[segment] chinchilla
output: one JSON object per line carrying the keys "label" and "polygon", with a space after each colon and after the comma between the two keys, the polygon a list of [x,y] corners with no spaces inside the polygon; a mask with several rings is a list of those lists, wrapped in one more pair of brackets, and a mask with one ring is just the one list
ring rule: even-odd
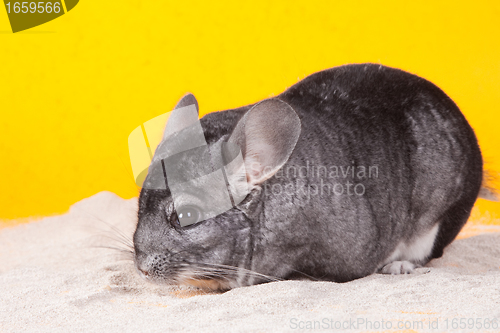
{"label": "chinchilla", "polygon": [[[353,64],[333,68],[313,74],[292,86],[277,97],[236,109],[207,114],[200,121],[208,146],[224,142],[237,143],[241,149],[250,191],[241,203],[219,215],[184,227],[178,222],[184,207],[174,207],[171,190],[142,188],[139,199],[138,222],[134,236],[135,264],[140,275],[152,282],[168,284],[189,284],[206,288],[223,290],[277,280],[308,277],[312,279],[345,282],[375,273],[404,274],[442,255],[444,248],[453,241],[467,220],[478,195],[495,200],[493,192],[482,186],[483,161],[475,134],[456,104],[438,87],[424,79],[404,71],[375,64]],[[186,126],[174,110],[169,121],[180,131]],[[198,103],[193,95],[187,94],[175,108]]]}

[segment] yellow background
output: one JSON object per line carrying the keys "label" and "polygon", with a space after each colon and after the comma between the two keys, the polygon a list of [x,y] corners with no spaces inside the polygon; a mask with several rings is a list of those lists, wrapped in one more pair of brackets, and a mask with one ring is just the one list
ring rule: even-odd
{"label": "yellow background", "polygon": [[[437,84],[458,104],[477,133],[489,169],[500,172],[500,131],[500,6],[498,1],[386,1],[282,1],[273,3],[265,1],[198,1],[194,2],[125,0],[117,1],[82,0],[73,10],[58,19],[27,31],[11,34],[6,11],[0,7],[0,220],[44,216],[66,211],[71,204],[103,190],[109,190],[125,198],[136,196],[138,191],[132,179],[127,144],[128,134],[143,122],[172,109],[178,99],[187,91],[193,92],[198,99],[202,113],[242,106],[278,94],[297,81],[316,71],[343,64],[358,62],[374,62],[400,68],[417,74]],[[479,200],[473,217],[491,222],[500,212],[500,204]]]}

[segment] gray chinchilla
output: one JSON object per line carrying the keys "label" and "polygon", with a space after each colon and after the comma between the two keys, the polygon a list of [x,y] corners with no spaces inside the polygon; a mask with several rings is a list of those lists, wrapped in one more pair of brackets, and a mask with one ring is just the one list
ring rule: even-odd
{"label": "gray chinchilla", "polygon": [[[275,98],[241,108],[206,115],[200,121],[209,147],[220,141],[238,143],[243,155],[250,192],[241,203],[218,216],[184,227],[179,223],[179,207],[174,207],[170,189],[142,189],[139,200],[138,224],[134,236],[135,264],[141,276],[155,283],[184,284],[222,290],[276,280],[306,277],[321,280],[345,282],[378,272],[392,274],[411,273],[414,268],[442,255],[444,248],[453,241],[467,220],[478,195],[493,198],[494,194],[485,188],[481,189],[483,174],[482,156],[474,132],[454,102],[442,91],[429,81],[400,70],[374,64],[352,64],[318,72],[297,83]],[[194,96],[188,94],[176,106],[198,105]],[[170,119],[182,130],[182,119],[175,120],[175,109]]]}

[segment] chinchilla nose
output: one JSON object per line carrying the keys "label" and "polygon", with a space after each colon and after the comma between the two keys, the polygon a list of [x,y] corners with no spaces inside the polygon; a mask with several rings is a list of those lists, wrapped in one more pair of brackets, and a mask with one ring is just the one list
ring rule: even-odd
{"label": "chinchilla nose", "polygon": [[141,253],[136,255],[135,261],[137,270],[138,270],[142,277],[147,278],[159,273],[166,267],[166,255],[156,253],[150,254]]}
{"label": "chinchilla nose", "polygon": [[145,278],[146,278],[151,275],[151,268],[152,268],[148,263],[148,257],[146,254],[142,253],[137,253],[136,251],[135,260],[135,264],[136,268],[141,276]]}
{"label": "chinchilla nose", "polygon": [[138,268],[140,275],[146,278],[149,277],[150,273],[146,270],[145,270],[142,268],[138,267]]}

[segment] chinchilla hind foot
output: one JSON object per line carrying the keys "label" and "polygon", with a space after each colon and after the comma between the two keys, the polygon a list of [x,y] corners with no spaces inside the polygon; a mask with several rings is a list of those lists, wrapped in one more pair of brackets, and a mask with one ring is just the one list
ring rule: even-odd
{"label": "chinchilla hind foot", "polygon": [[400,274],[411,274],[415,272],[415,268],[420,267],[420,266],[414,264],[409,261],[394,261],[382,267],[379,272],[383,274],[399,275]]}

